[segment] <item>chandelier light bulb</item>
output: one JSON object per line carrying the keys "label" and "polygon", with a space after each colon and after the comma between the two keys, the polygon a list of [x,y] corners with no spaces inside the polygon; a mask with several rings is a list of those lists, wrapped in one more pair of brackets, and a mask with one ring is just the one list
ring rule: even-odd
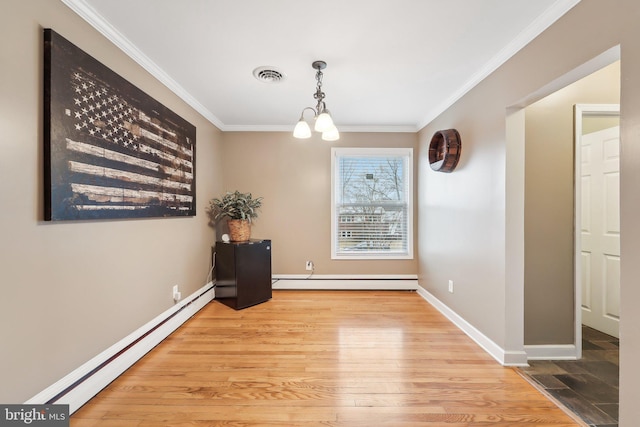
{"label": "chandelier light bulb", "polygon": [[339,139],[339,133],[338,129],[334,126],[332,128],[322,133],[322,140],[329,141],[335,141]]}
{"label": "chandelier light bulb", "polygon": [[293,135],[295,138],[302,139],[306,139],[311,137],[311,130],[307,122],[301,117],[294,129]]}
{"label": "chandelier light bulb", "polygon": [[329,110],[323,110],[317,117],[315,123],[314,129],[318,132],[325,132],[329,130],[335,126],[331,117]]}

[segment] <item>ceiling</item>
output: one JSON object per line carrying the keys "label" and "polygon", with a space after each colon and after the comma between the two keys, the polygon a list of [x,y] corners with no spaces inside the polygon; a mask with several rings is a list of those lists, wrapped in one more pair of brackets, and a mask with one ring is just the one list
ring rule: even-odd
{"label": "ceiling", "polygon": [[[306,0],[61,0],[223,131],[253,130],[258,131],[292,130],[304,107],[315,106],[315,70],[310,66],[314,60],[325,60],[328,65],[324,71],[323,86],[326,102],[340,131],[390,131],[411,132],[419,130],[576,4],[579,0],[330,0],[314,2]],[[253,70],[262,66],[272,67],[286,75],[279,83],[265,83],[254,79]]]}

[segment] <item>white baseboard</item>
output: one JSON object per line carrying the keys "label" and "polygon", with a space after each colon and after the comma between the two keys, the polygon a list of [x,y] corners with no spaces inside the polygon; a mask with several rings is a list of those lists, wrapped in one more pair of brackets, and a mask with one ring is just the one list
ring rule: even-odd
{"label": "white baseboard", "polygon": [[573,344],[562,345],[558,344],[559,345],[525,345],[524,348],[528,358],[528,360],[578,360],[576,346]]}
{"label": "white baseboard", "polygon": [[450,308],[422,287],[418,286],[417,292],[428,302],[432,305],[474,341],[503,366],[528,366],[527,361],[527,353],[524,351],[507,351],[505,350],[485,335]]}
{"label": "white baseboard", "polygon": [[386,290],[417,290],[418,286],[417,276],[413,275],[397,275],[393,276],[379,275],[353,276],[329,275],[281,275],[273,277],[274,281],[272,287],[275,290]]}
{"label": "white baseboard", "polygon": [[87,362],[24,403],[29,404],[70,404],[70,413],[74,412],[174,331],[215,297],[213,283],[209,283],[181,301],[129,335]]}

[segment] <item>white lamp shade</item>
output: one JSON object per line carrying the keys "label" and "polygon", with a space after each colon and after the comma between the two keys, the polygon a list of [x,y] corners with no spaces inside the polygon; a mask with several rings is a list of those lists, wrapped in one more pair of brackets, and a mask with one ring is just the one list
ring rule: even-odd
{"label": "white lamp shade", "polygon": [[302,139],[306,139],[311,137],[311,130],[308,124],[305,120],[301,119],[300,119],[296,125],[294,129],[293,135],[295,138]]}
{"label": "white lamp shade", "polygon": [[322,139],[326,141],[335,141],[339,139],[339,133],[338,129],[334,126],[330,129],[322,133]]}
{"label": "white lamp shade", "polygon": [[315,123],[314,129],[319,132],[325,132],[335,127],[329,111],[325,109],[322,113],[317,116]]}

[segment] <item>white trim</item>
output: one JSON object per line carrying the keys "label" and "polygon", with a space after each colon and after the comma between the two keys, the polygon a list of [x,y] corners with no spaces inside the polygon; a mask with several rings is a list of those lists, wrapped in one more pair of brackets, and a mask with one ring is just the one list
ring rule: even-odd
{"label": "white trim", "polygon": [[492,73],[549,27],[556,21],[581,1],[579,0],[558,0],[517,36],[495,56],[488,62],[463,85],[448,98],[443,102],[426,114],[422,121],[417,125],[420,130],[427,125]]}
{"label": "white trim", "polygon": [[528,360],[577,360],[580,358],[576,356],[576,346],[572,344],[563,345],[559,344],[557,345],[525,345],[524,347]]}
{"label": "white trim", "polygon": [[[293,125],[226,125],[168,74],[146,55],[112,25],[84,0],[60,0],[68,7],[106,38],[175,94],[219,129],[226,132],[293,132]],[[340,132],[371,132],[380,133],[385,132],[414,133],[420,130],[414,125],[396,125],[394,126],[340,126]]]}
{"label": "white trim", "polygon": [[315,276],[283,275],[281,276],[274,276],[275,281],[272,285],[273,290],[380,290],[416,290],[418,287],[417,277],[406,276],[408,278],[389,278],[383,278],[372,276],[368,278],[362,277],[357,278],[353,277],[349,278],[345,276]]}
{"label": "white trim", "polygon": [[[427,113],[423,119],[415,126],[379,126],[363,127],[355,126],[340,128],[341,132],[415,132],[424,127],[487,77],[530,42],[581,1],[579,0],[558,0],[488,62],[451,96]],[[60,0],[67,6],[168,88],[222,131],[283,131],[292,132],[292,126],[278,126],[240,125],[226,126],[210,111],[180,85],[99,14],[84,0]]]}
{"label": "white trim", "polygon": [[[576,5],[581,0],[558,0],[488,62],[451,96],[427,113],[423,119],[415,126],[379,126],[363,127],[355,126],[340,128],[341,132],[416,132],[425,126],[447,109],[535,38]],[[283,131],[292,132],[292,126],[266,126],[252,125],[244,126],[240,125],[226,126],[210,111],[180,85],[99,14],[84,0],[60,0],[67,6],[168,88],[222,131]]]}
{"label": "white trim", "polygon": [[274,279],[296,279],[319,280],[333,279],[352,280],[358,280],[362,279],[367,280],[386,280],[390,279],[399,280],[417,280],[418,276],[415,274],[386,274],[372,275],[360,274],[356,275],[350,274],[328,274],[324,275],[314,274],[311,275],[307,274],[280,274],[271,276]]}
{"label": "white trim", "polygon": [[[163,340],[215,297],[213,283],[210,282],[195,292],[132,333],[82,365],[58,381],[28,400],[24,404],[45,404],[84,377],[91,375],[68,392],[52,403],[70,405],[70,413],[73,413]],[[118,356],[100,370],[94,371],[114,356]],[[166,320],[165,323],[153,330],[158,324]],[[121,355],[117,354],[126,349]]]}
{"label": "white trim", "polygon": [[504,366],[528,366],[526,352],[522,351],[506,351],[472,325],[450,308],[421,286],[418,286],[417,292],[421,296],[473,340],[498,362]]}
{"label": "white trim", "polygon": [[[351,132],[356,133],[415,133],[419,131],[418,127],[411,125],[393,125],[385,126],[381,125],[359,126],[356,125],[346,126],[339,125],[339,129],[340,133],[347,133]],[[220,129],[226,132],[285,132],[292,133],[294,126],[289,124],[290,125],[225,125]]]}

